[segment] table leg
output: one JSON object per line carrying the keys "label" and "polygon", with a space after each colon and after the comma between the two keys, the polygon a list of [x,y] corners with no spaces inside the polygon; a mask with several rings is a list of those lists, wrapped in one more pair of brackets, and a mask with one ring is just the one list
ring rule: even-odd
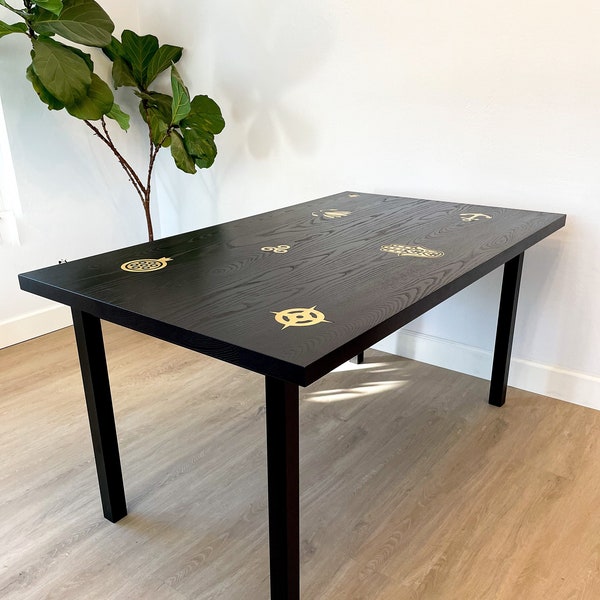
{"label": "table leg", "polygon": [[355,364],[362,364],[364,361],[364,352],[365,351],[361,352],[351,359],[349,361]]}
{"label": "table leg", "polygon": [[271,600],[300,600],[299,531],[299,390],[297,385],[266,376],[266,418],[267,440],[268,492]]}
{"label": "table leg", "polygon": [[504,268],[495,345],[490,388],[489,403],[496,406],[502,406],[505,401],[513,338],[522,268],[524,253],[505,263]]}
{"label": "table leg", "polygon": [[127,513],[114,416],[103,340],[100,320],[96,317],[84,312],[73,309],[72,313],[87,407],[104,516],[110,521],[115,522],[124,517]]}

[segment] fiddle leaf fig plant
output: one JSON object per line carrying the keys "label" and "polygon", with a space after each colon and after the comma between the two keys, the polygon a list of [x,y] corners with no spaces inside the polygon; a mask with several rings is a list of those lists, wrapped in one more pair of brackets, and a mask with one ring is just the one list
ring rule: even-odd
{"label": "fiddle leaf fig plant", "polygon": [[[192,174],[213,164],[217,153],[214,137],[223,130],[225,123],[219,107],[214,100],[204,95],[191,96],[175,64],[182,58],[183,48],[161,43],[154,35],[139,35],[129,30],[123,30],[120,40],[113,36],[114,23],[102,7],[94,0],[23,0],[23,6],[18,8],[4,0],[0,0],[0,5],[21,19],[15,23],[0,21],[0,38],[14,34],[27,35],[31,44],[31,63],[26,70],[26,77],[41,100],[51,110],[65,110],[72,116],[83,121],[114,154],[142,201],[150,241],[154,238],[150,207],[152,173],[159,150],[169,148],[176,166],[182,171]],[[147,173],[140,177],[117,148],[110,133],[109,122],[127,131],[130,126],[130,118],[116,102],[113,91],[127,87],[139,100],[139,114],[148,131],[149,148]],[[91,55],[67,42],[80,46],[101,49],[104,57],[111,62],[112,87],[96,73]],[[170,71],[170,85],[166,89],[156,87],[156,79],[166,71]]]}

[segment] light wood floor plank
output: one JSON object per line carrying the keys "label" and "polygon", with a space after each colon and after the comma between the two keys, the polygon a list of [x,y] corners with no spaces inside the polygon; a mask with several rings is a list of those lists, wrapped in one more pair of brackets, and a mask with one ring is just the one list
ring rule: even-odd
{"label": "light wood floor plank", "polygon": [[[363,365],[347,365],[301,392],[301,549],[303,598],[310,600],[547,600],[598,600],[600,594],[600,412],[512,389],[503,409],[486,405],[488,382],[370,350]],[[67,329],[0,351],[0,598],[8,600],[143,600],[262,600],[268,598],[268,568],[264,394],[262,377],[108,324],[105,334],[129,514],[116,525],[103,520],[72,330]]]}

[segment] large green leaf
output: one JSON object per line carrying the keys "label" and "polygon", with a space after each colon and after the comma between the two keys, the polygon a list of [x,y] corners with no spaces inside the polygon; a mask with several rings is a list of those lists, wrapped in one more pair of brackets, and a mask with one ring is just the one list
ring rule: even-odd
{"label": "large green leaf", "polygon": [[94,64],[90,55],[75,47],[69,46],[64,46],[84,60],[91,72],[93,72],[94,68]]}
{"label": "large green leaf", "polygon": [[140,106],[140,113],[146,121],[145,110],[148,107],[153,107],[159,110],[164,121],[170,124],[172,123],[171,112],[173,99],[171,96],[157,92],[150,92],[146,93],[144,92],[134,91],[135,94],[142,99]]}
{"label": "large green leaf", "polygon": [[191,109],[190,113],[181,123],[182,127],[187,127],[216,134],[220,133],[224,129],[225,123],[220,108],[212,99],[204,95],[194,97],[191,103]]}
{"label": "large green leaf", "polygon": [[165,122],[162,113],[157,109],[153,107],[148,107],[147,112],[147,120],[150,130],[151,138],[154,145],[164,145],[166,139],[170,139],[168,135],[169,129],[169,123]]}
{"label": "large green leaf", "polygon": [[63,8],[63,0],[36,0],[36,5],[54,14],[59,15]]}
{"label": "large green leaf", "polygon": [[139,87],[143,90],[147,90],[147,75],[149,64],[159,48],[158,40],[155,36],[151,35],[140,36],[129,30],[124,30],[122,34],[122,49],[123,53],[122,57],[130,64],[133,75]]}
{"label": "large green leaf", "polygon": [[61,110],[65,105],[61,102],[52,96],[48,90],[44,87],[33,69],[33,65],[29,65],[26,71],[26,77],[31,82],[34,89],[40,98],[41,101],[47,105],[49,110]]}
{"label": "large green leaf", "polygon": [[114,57],[112,71],[112,76],[115,88],[116,89],[123,86],[137,87],[137,83],[134,77],[131,69],[128,63],[122,58],[118,56]]}
{"label": "large green leaf", "polygon": [[130,116],[121,109],[117,103],[113,103],[111,110],[106,114],[107,117],[112,119],[116,121],[123,130],[127,131],[130,126]]}
{"label": "large green leaf", "polygon": [[92,80],[86,96],[75,104],[66,106],[67,111],[74,117],[84,120],[99,120],[111,110],[114,102],[114,98],[110,87],[99,77],[92,72]]}
{"label": "large green leaf", "polygon": [[201,168],[208,168],[213,164],[217,154],[217,149],[215,144],[213,134],[202,132],[192,129],[184,129],[183,134],[185,147],[189,155],[193,158],[196,165]]}
{"label": "large green leaf", "polygon": [[171,153],[177,167],[181,170],[187,173],[193,174],[197,171],[193,159],[186,150],[183,139],[177,131],[172,131],[170,135],[171,143]]}
{"label": "large green leaf", "polygon": [[65,105],[73,105],[86,97],[92,80],[92,73],[86,61],[73,50],[51,39],[39,38],[33,41],[33,68],[43,87],[47,89],[51,95]]}
{"label": "large green leaf", "polygon": [[178,72],[174,66],[171,67],[171,83],[173,95],[172,108],[172,115],[171,124],[177,124],[189,114],[191,110],[191,106],[189,93]]}
{"label": "large green leaf", "polygon": [[12,33],[27,33],[27,27],[25,23],[20,23],[10,24],[0,21],[0,38],[1,38]]}
{"label": "large green leaf", "polygon": [[112,61],[118,56],[123,58],[124,54],[122,44],[118,39],[111,35],[111,40],[109,44],[103,47],[102,48],[103,53]]}
{"label": "large green leaf", "polygon": [[41,34],[51,35],[57,34],[73,42],[91,46],[102,47],[108,45],[111,41],[111,35],[114,28],[114,24],[108,15],[95,0],[64,0],[63,9],[58,15],[46,10],[37,10],[32,25],[35,31]]}
{"label": "large green leaf", "polygon": [[181,59],[183,48],[169,45],[164,45],[159,47],[158,51],[153,56],[148,65],[146,75],[146,86],[150,85],[156,78],[156,77],[174,63],[178,62]]}

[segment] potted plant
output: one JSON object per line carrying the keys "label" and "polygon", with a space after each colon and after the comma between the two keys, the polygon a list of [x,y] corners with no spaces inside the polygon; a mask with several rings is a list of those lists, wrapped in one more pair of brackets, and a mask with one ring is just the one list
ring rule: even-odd
{"label": "potted plant", "polygon": [[[40,100],[51,110],[65,110],[73,117],[81,120],[110,149],[127,175],[143,206],[150,242],[154,236],[150,209],[152,176],[157,155],[162,148],[169,148],[177,168],[192,175],[199,168],[209,168],[213,163],[218,152],[213,137],[222,131],[225,124],[219,106],[206,95],[191,96],[175,65],[181,58],[183,49],[177,46],[161,45],[154,35],[140,35],[124,29],[120,40],[113,36],[114,23],[104,9],[94,0],[23,0],[22,7],[15,7],[5,0],[0,0],[0,5],[20,19],[11,23],[0,20],[0,38],[14,34],[27,36],[31,43],[31,63],[25,72]],[[127,131],[131,119],[116,102],[112,88],[128,88],[138,97],[140,116],[148,131],[149,148],[147,172],[139,175],[118,149],[109,130],[116,125]],[[103,50],[100,56],[111,62],[112,87],[97,74],[91,55],[70,44]],[[166,71],[170,71],[170,94],[155,89],[157,77]]]}

